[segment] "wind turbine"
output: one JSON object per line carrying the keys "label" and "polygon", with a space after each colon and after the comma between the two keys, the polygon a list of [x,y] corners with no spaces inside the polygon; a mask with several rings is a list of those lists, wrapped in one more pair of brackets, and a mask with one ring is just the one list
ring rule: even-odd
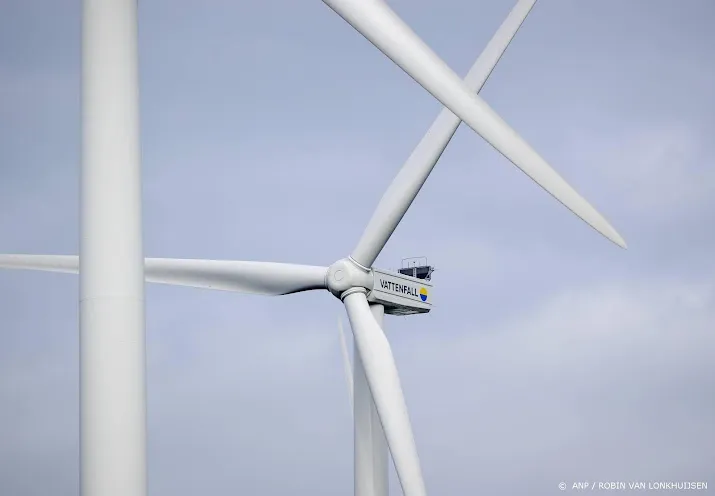
{"label": "wind turbine", "polygon": [[[475,93],[483,84],[511,37],[486,48],[490,55],[477,62],[464,82],[381,0],[322,0],[449,109],[442,112],[386,191],[351,255],[325,267],[265,262],[253,262],[147,258],[144,265],[146,281],[266,295],[282,295],[311,290],[327,290],[343,302],[352,328],[356,351],[355,362],[360,361],[404,494],[408,496],[421,496],[427,494],[405,402],[392,352],[381,327],[383,314],[407,314],[426,313],[431,309],[432,285],[423,280],[372,267],[375,261],[421,188],[441,154],[462,120],[539,185],[597,231],[624,249],[625,242],[612,226],[584,199],[572,188],[512,129]],[[78,273],[80,264],[77,256],[25,255],[2,255],[0,265],[4,267]],[[522,1],[517,6],[525,17],[534,2]],[[512,27],[516,32],[521,20]]]}
{"label": "wind turbine", "polygon": [[[351,366],[342,320],[338,319],[341,349],[354,422],[354,458],[355,492],[356,496],[386,496],[388,492],[389,480],[387,447],[372,396],[367,386],[361,361],[356,356]],[[535,4],[537,0],[519,0],[495,34],[470,70],[464,82],[474,92],[479,93],[503,54]],[[399,174],[407,176],[413,170],[417,171],[414,175],[415,180],[427,177],[461,123],[460,119],[447,109],[443,109]],[[404,187],[396,178],[393,184],[398,190]]]}

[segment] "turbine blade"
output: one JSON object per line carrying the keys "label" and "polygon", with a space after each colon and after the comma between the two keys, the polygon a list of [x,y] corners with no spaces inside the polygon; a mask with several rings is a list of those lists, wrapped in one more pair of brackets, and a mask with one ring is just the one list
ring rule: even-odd
{"label": "turbine blade", "polygon": [[[352,254],[351,258],[364,267],[371,267],[423,186],[441,155],[459,127],[461,120],[448,109],[444,108],[410,156],[383,196]],[[470,90],[477,93],[481,90],[491,73],[536,2],[536,0],[519,0],[476,61],[463,82]]]}
{"label": "turbine blade", "polygon": [[[327,268],[323,267],[265,262],[151,258],[146,258],[145,263],[145,277],[147,282],[266,295],[281,295],[310,290],[327,288],[324,280]],[[79,273],[79,256],[43,255],[0,255],[0,268],[26,269],[56,272]]]}
{"label": "turbine blade", "polygon": [[356,349],[362,362],[367,380],[385,435],[403,491],[404,496],[426,496],[426,491],[410,422],[396,366],[388,340],[371,313],[365,293],[356,292],[347,295],[343,300],[346,308],[355,339]]}
{"label": "turbine blade", "polygon": [[353,409],[354,387],[350,360],[347,345],[346,336],[343,328],[342,319],[338,316],[338,326],[340,334],[340,339],[341,349],[344,367],[347,386],[348,388],[351,411],[352,413]]}
{"label": "turbine blade", "polygon": [[0,268],[11,269],[20,269],[79,274],[79,256],[51,255],[1,254],[0,257]]}
{"label": "turbine blade", "polygon": [[146,260],[147,281],[161,283],[267,295],[282,295],[311,290],[326,289],[325,276],[328,268],[324,267],[279,263],[244,261],[228,261],[154,258]]}
{"label": "turbine blade", "polygon": [[382,0],[322,0],[331,8],[464,122],[556,199],[596,230],[621,247],[626,247],[624,240],[602,215],[575,191],[543,158],[479,97],[473,94],[464,83]]}

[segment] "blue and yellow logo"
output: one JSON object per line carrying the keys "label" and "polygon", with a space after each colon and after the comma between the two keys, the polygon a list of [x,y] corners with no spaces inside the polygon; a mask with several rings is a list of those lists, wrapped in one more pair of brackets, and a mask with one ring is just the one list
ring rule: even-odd
{"label": "blue and yellow logo", "polygon": [[422,287],[419,292],[420,297],[423,302],[427,301],[428,293],[426,289],[427,288]]}

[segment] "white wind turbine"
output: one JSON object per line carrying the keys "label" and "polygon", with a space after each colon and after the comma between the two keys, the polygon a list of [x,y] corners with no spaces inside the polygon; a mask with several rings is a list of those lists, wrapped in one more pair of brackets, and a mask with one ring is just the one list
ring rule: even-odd
{"label": "white wind turbine", "polygon": [[[481,87],[535,1],[521,0],[500,30],[504,37],[500,41],[497,34],[463,82],[382,0],[322,0],[442,103],[446,107],[404,165],[383,196],[351,255],[326,267],[260,262],[167,259],[147,258],[143,264],[146,281],[266,295],[282,295],[311,290],[327,290],[343,302],[353,331],[356,363],[360,362],[404,495],[425,496],[426,491],[412,431],[393,355],[381,327],[383,313],[402,314],[425,313],[431,309],[431,285],[422,280],[374,268],[373,264],[416,196],[462,120],[544,189],[592,227],[618,245],[625,248],[625,242],[610,224],[554,171],[548,164],[475,93]],[[1,267],[79,273],[80,263],[78,256],[26,255],[1,255]],[[386,488],[361,487],[357,445],[361,427],[356,415],[356,494],[386,493]],[[111,482],[112,472],[106,470],[106,465],[117,464],[113,459],[94,460],[94,466],[82,458],[82,470],[105,471],[104,482]],[[107,425],[107,408],[87,411],[98,416],[104,415],[103,422],[83,416],[82,423],[93,423],[101,427]],[[83,363],[104,358],[94,350],[83,351]],[[143,345],[136,350],[135,361],[123,362],[143,367]],[[112,250],[98,241],[94,254]],[[125,374],[134,377],[143,376],[143,371],[123,370]],[[85,381],[92,381],[94,377],[82,375],[82,395],[85,390]],[[355,397],[355,405],[365,405],[365,398]],[[102,446],[102,435],[95,435],[95,444]],[[133,485],[131,496],[144,493]],[[143,452],[140,462],[126,461],[128,465],[144,464]],[[93,0],[85,0],[85,21],[88,17],[87,5]],[[132,432],[136,439],[143,438],[143,432]],[[109,260],[106,255],[91,262]],[[105,311],[104,318],[110,319],[110,313]],[[122,375],[118,368],[113,374]]]}
{"label": "white wind turbine", "polygon": [[[338,323],[340,343],[345,375],[354,421],[354,454],[355,496],[386,496],[389,491],[389,464],[387,447],[378,415],[367,384],[361,362],[356,356],[351,366],[346,337],[340,317]],[[514,37],[535,4],[537,0],[519,0],[495,34],[470,70],[464,82],[473,91],[479,93],[511,41]],[[437,119],[409,159],[422,173],[416,177],[425,177],[429,174],[462,121],[447,109],[443,109]],[[406,163],[403,170],[408,168]]]}

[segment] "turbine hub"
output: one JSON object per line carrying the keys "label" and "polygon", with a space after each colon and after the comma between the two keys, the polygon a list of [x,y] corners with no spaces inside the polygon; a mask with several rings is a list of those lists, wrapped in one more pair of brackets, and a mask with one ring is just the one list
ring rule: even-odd
{"label": "turbine hub", "polygon": [[374,279],[372,271],[359,266],[348,258],[344,258],[331,265],[328,269],[325,280],[328,290],[335,296],[339,298],[346,291],[352,288],[363,288],[368,292],[372,290]]}

